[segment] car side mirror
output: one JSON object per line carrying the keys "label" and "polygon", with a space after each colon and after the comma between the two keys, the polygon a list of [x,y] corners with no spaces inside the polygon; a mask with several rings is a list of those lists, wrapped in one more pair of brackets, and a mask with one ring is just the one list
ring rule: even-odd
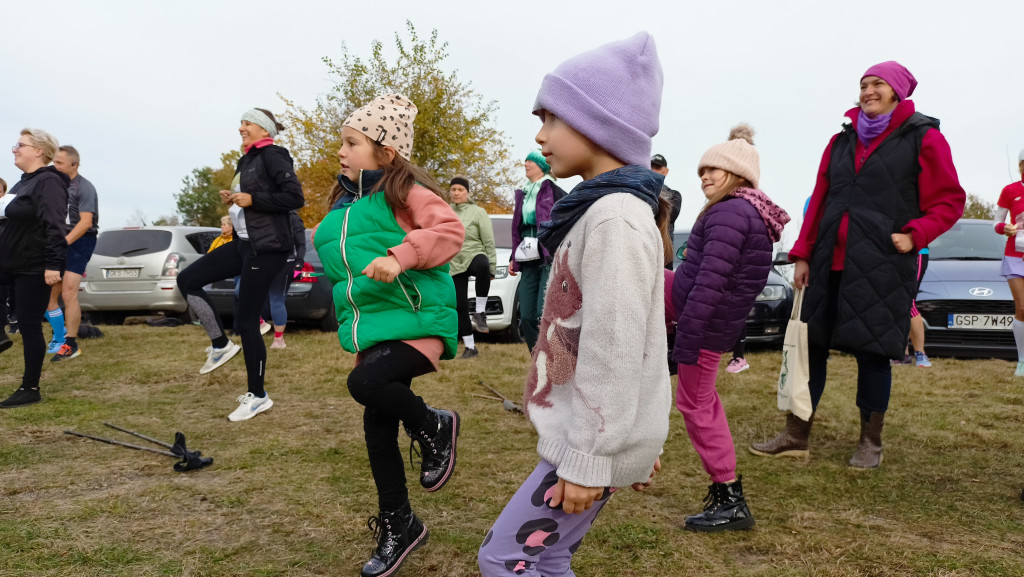
{"label": "car side mirror", "polygon": [[786,251],[779,251],[776,255],[773,261],[773,266],[782,266],[786,265],[791,264],[789,260],[789,253]]}

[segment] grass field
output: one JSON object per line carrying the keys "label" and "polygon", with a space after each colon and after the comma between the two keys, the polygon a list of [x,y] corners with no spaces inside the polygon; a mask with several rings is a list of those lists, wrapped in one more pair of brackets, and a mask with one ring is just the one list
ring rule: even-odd
{"label": "grass field", "polygon": [[[43,368],[42,404],[0,412],[0,576],[356,576],[374,546],[366,524],[377,503],[362,441],[361,409],[348,395],[344,380],[352,363],[331,334],[292,332],[286,350],[269,352],[267,388],[276,406],[248,422],[230,423],[225,418],[246,386],[241,356],[210,375],[198,376],[208,342],[199,328],[105,327],[105,339],[83,341],[80,358]],[[736,376],[721,372],[719,384],[738,449],[739,470],[757,525],[752,531],[702,536],[680,530],[685,515],[696,513],[709,484],[675,410],[656,485],[645,493],[619,492],[604,510],[575,558],[574,569],[581,576],[726,575],[878,575],[995,576],[1024,575],[1024,450],[1024,379],[1012,379],[1013,365],[1005,361],[936,359],[934,368],[894,367],[894,391],[883,437],[885,459],[880,471],[856,472],[846,467],[860,429],[854,404],[855,362],[838,354],[831,363],[831,377],[814,426],[810,460],[773,460],[750,456],[745,445],[774,435],[784,419],[774,407],[779,352],[762,350],[747,357],[753,368]],[[476,575],[476,551],[490,524],[537,462],[535,432],[525,418],[502,411],[498,402],[476,397],[480,379],[509,395],[519,397],[528,359],[525,345],[482,345],[478,359],[444,362],[441,372],[418,379],[413,386],[431,405],[457,409],[464,418],[458,468],[452,482],[436,495],[420,491],[411,468],[412,505],[431,530],[430,544],[412,556],[400,575]],[[216,459],[213,467],[185,474],[172,472],[173,459],[66,436],[65,429],[128,440],[132,438],[102,426],[104,420],[171,442],[175,430],[186,433],[190,447]],[[16,388],[22,368],[20,345],[0,355],[0,395]]]}

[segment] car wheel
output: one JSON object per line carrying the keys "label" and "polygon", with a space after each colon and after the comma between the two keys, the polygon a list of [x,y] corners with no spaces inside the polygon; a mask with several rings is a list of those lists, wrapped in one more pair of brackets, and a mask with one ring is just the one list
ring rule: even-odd
{"label": "car wheel", "polygon": [[322,331],[329,332],[335,332],[338,330],[339,326],[335,309],[333,305],[332,305],[325,316],[321,319],[319,327]]}

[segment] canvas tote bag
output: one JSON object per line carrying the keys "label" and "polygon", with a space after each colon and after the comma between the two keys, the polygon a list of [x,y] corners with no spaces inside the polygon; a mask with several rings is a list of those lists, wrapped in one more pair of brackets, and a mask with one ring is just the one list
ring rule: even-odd
{"label": "canvas tote bag", "polygon": [[785,335],[777,393],[778,409],[788,411],[805,421],[809,420],[813,412],[809,386],[809,355],[807,331],[807,324],[801,320],[801,312],[804,293],[804,289],[797,289],[792,312]]}

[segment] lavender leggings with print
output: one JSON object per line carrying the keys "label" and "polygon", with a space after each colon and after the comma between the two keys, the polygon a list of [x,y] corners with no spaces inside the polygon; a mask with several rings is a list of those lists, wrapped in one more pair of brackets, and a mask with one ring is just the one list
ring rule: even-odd
{"label": "lavender leggings with print", "polygon": [[549,507],[552,489],[558,481],[555,467],[543,459],[509,502],[485,538],[478,554],[478,564],[483,577],[522,575],[553,577],[571,577],[575,575],[570,568],[571,557],[579,547],[583,538],[611,494],[609,490],[588,510],[579,514],[567,514],[562,509]]}

